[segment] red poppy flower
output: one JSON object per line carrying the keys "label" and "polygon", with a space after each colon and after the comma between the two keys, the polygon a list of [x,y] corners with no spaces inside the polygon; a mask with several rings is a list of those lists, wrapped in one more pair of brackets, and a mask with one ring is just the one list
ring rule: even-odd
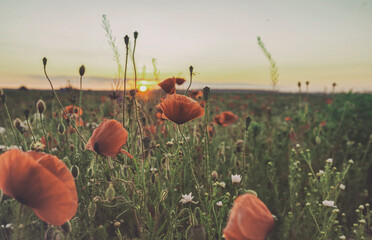
{"label": "red poppy flower", "polygon": [[[70,106],[65,107],[65,109],[64,109],[67,114],[75,114],[79,116],[81,116],[83,114],[83,110],[82,109],[78,107],[73,105],[68,105]],[[63,117],[66,119],[66,116]]]}
{"label": "red poppy flower", "polygon": [[320,126],[324,127],[326,125],[326,121],[324,119],[320,124]]}
{"label": "red poppy flower", "polygon": [[283,120],[287,121],[287,122],[292,120],[292,118],[290,117],[285,117],[285,119]]}
{"label": "red poppy flower", "polygon": [[191,91],[189,94],[189,97],[196,99],[201,99],[203,96],[203,92],[199,90],[200,91],[196,90],[193,90],[195,91]]}
{"label": "red poppy flower", "polygon": [[165,80],[158,84],[166,93],[171,94],[175,93],[176,89],[175,90],[175,85],[176,81],[175,78],[169,78]]}
{"label": "red poppy flower", "polygon": [[121,147],[127,142],[128,132],[123,128],[122,124],[115,120],[104,120],[94,131],[86,146],[87,149],[109,157],[115,157],[119,153],[125,153],[128,157],[133,158],[133,156]]}
{"label": "red poppy flower", "polygon": [[55,156],[43,153],[35,152],[23,152],[17,149],[12,149],[0,155],[0,187],[5,194],[14,198],[23,204],[31,208],[40,219],[52,225],[61,225],[72,218],[76,212],[78,204],[77,194],[74,179],[66,165]]}
{"label": "red poppy flower", "polygon": [[272,214],[263,202],[253,194],[243,194],[238,197],[234,202],[234,204],[230,214],[228,222],[223,232],[227,240],[263,240],[274,225],[274,220]]}
{"label": "red poppy flower", "polygon": [[186,80],[183,78],[175,78],[176,84],[178,85],[182,85]]}
{"label": "red poppy flower", "polygon": [[178,124],[182,124],[192,120],[200,117],[204,115],[204,110],[199,103],[192,99],[188,97],[183,95],[173,94],[174,95],[169,95],[159,104],[163,112],[162,118],[170,120]]}
{"label": "red poppy flower", "polygon": [[325,101],[327,105],[328,105],[332,104],[333,100],[331,99],[326,99],[326,101]]}
{"label": "red poppy flower", "polygon": [[238,118],[236,115],[229,111],[225,111],[218,115],[213,118],[214,123],[215,123],[222,126],[227,126],[236,122]]}

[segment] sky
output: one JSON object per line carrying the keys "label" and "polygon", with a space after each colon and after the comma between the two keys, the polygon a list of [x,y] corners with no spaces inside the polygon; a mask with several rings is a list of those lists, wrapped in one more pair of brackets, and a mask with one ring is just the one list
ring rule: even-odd
{"label": "sky", "polygon": [[[117,66],[113,58],[113,51],[109,44],[102,25],[102,14],[106,15],[120,55],[121,63],[124,64],[125,54],[124,36],[128,34],[133,44],[133,31],[139,31],[135,56],[139,78],[154,80],[152,59],[156,58],[161,80],[174,76],[189,79],[189,65],[194,67],[193,89],[208,86],[212,88],[257,89],[271,89],[270,81],[270,64],[256,41],[259,35],[277,64],[279,75],[278,89],[282,91],[297,91],[297,82],[310,81],[309,91],[331,91],[332,82],[337,82],[337,91],[372,91],[372,0],[262,0],[258,1],[244,0],[218,0],[180,1],[174,0],[140,1],[111,0],[69,1],[35,0],[31,1],[0,0],[0,88],[17,88],[24,85],[30,88],[48,89],[49,85],[43,74],[42,58],[46,57],[48,61],[47,71],[56,88],[67,86],[68,81],[74,86],[79,86],[79,68],[83,63],[86,68],[83,84],[84,89],[102,89],[111,90],[113,81],[117,76]],[[128,78],[133,78],[133,63],[129,62]]]}

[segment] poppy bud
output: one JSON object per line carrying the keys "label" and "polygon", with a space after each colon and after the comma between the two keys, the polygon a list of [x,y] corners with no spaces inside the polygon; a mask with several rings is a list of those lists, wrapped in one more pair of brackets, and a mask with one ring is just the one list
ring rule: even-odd
{"label": "poppy bud", "polygon": [[205,240],[206,238],[206,233],[204,228],[203,225],[199,224],[200,225],[195,225],[190,228],[191,234],[191,239],[196,240]]}
{"label": "poppy bud", "polygon": [[134,98],[136,94],[136,90],[135,89],[131,89],[129,92],[132,97]]}
{"label": "poppy bud", "polygon": [[70,233],[72,229],[72,227],[70,223],[70,221],[68,221],[61,226],[61,227],[63,231],[66,235]]}
{"label": "poppy bud", "polygon": [[334,87],[336,87],[336,83],[335,82],[331,85]]}
{"label": "poppy bud", "polygon": [[39,99],[36,104],[37,109],[39,113],[39,114],[43,114],[46,108],[45,102],[43,100]]}
{"label": "poppy bud", "polygon": [[124,38],[124,42],[127,47],[129,44],[129,38],[127,34]]}
{"label": "poppy bud", "polygon": [[82,152],[84,152],[86,150],[86,146],[84,142],[80,142],[79,147]]}
{"label": "poppy bud", "polygon": [[246,127],[245,130],[247,131],[249,127],[251,122],[251,118],[249,117],[248,117],[244,120],[246,120],[245,123]]}
{"label": "poppy bud", "polygon": [[217,180],[218,176],[218,175],[217,171],[213,171],[211,174],[212,178],[213,181]]}
{"label": "poppy bud", "polygon": [[301,86],[301,82],[298,82],[298,86],[300,89]]}
{"label": "poppy bud", "polygon": [[190,66],[189,69],[189,70],[192,75],[193,71],[193,66]]}
{"label": "poppy bud", "polygon": [[119,228],[121,224],[119,221],[115,221],[114,223],[114,227]]}
{"label": "poppy bud", "polygon": [[81,77],[84,75],[85,71],[85,67],[86,66],[82,65],[79,70],[79,73]]}
{"label": "poppy bud", "polygon": [[94,217],[96,213],[97,207],[96,203],[92,201],[89,205],[88,208],[88,216],[92,218]]}
{"label": "poppy bud", "polygon": [[306,85],[308,86],[309,85],[309,81],[306,81]]}
{"label": "poppy bud", "polygon": [[134,33],[134,39],[137,39],[138,37],[138,32],[136,30]]}
{"label": "poppy bud", "polygon": [[29,118],[30,110],[29,109],[25,109],[24,112],[24,113],[26,120]]}
{"label": "poppy bud", "polygon": [[110,183],[108,188],[107,189],[105,193],[105,196],[108,201],[110,201],[114,199],[116,193],[112,183]]}
{"label": "poppy bud", "polygon": [[71,173],[75,180],[76,179],[77,179],[80,173],[79,168],[78,166],[74,165],[70,168]]}
{"label": "poppy bud", "polygon": [[58,133],[61,135],[63,135],[65,132],[65,127],[63,123],[59,123],[57,129],[58,129]]}
{"label": "poppy bud", "polygon": [[150,144],[151,140],[149,137],[144,137],[142,141],[143,141],[143,144],[145,149],[149,149],[150,148]]}
{"label": "poppy bud", "polygon": [[22,127],[22,124],[20,119],[18,118],[16,118],[13,122],[14,125],[17,130],[21,131]]}
{"label": "poppy bud", "polygon": [[166,197],[167,199],[168,194],[168,190],[164,189],[163,189],[160,195],[161,195],[160,200],[161,202],[165,201]]}
{"label": "poppy bud", "polygon": [[71,152],[74,150],[75,146],[72,144],[70,144],[69,148]]}
{"label": "poppy bud", "polygon": [[45,67],[47,63],[47,59],[45,57],[42,59],[43,63],[44,67]]}
{"label": "poppy bud", "polygon": [[321,138],[318,136],[316,136],[315,138],[315,142],[318,146],[321,142]]}
{"label": "poppy bud", "polygon": [[206,87],[203,88],[203,94],[205,101],[207,101],[209,97],[210,93],[210,88],[206,86]]}

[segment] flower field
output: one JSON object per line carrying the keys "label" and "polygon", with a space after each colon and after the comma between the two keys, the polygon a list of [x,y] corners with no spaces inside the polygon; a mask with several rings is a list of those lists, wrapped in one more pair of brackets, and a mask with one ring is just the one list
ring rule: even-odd
{"label": "flower field", "polygon": [[371,239],[371,228],[372,134],[372,96],[367,94],[342,93],[338,94],[288,94],[272,92],[253,93],[216,92],[208,88],[190,91],[177,91],[177,81],[173,78],[159,84],[162,90],[121,92],[63,91],[57,91],[58,99],[52,91],[39,91],[3,90],[1,100],[0,193],[0,239],[224,239],[353,239]]}

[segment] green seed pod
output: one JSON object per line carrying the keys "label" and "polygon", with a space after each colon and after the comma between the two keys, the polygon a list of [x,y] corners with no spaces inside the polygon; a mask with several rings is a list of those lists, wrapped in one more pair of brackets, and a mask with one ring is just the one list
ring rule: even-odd
{"label": "green seed pod", "polygon": [[114,199],[116,193],[112,183],[110,183],[108,188],[107,189],[105,193],[105,196],[108,201],[110,201]]}
{"label": "green seed pod", "polygon": [[80,173],[79,167],[75,165],[73,165],[70,169],[70,171],[72,175],[74,178],[75,179],[77,179],[79,177]]}
{"label": "green seed pod", "polygon": [[315,142],[317,145],[321,144],[321,138],[318,136],[315,137]]}
{"label": "green seed pod", "polygon": [[59,134],[62,135],[65,133],[65,127],[63,123],[59,123],[57,127],[58,131]]}
{"label": "green seed pod", "polygon": [[89,205],[88,208],[88,216],[92,218],[94,218],[94,217],[96,213],[97,207],[96,203],[92,201]]}
{"label": "green seed pod", "polygon": [[81,77],[84,75],[85,71],[85,67],[86,66],[82,65],[79,70],[79,73]]}
{"label": "green seed pod", "polygon": [[39,114],[43,114],[46,108],[45,102],[44,101],[40,99],[40,100],[37,101],[36,106],[37,109]]}

